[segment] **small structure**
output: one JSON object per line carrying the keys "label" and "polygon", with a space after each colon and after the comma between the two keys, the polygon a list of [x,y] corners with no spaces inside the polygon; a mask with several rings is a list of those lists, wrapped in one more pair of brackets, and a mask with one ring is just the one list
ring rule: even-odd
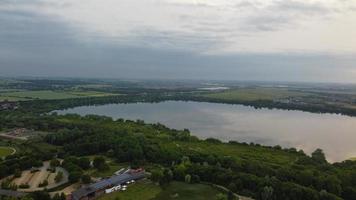
{"label": "small structure", "polygon": [[27,194],[23,192],[8,190],[0,189],[0,197],[3,196],[15,198],[20,198],[26,196]]}
{"label": "small structure", "polygon": [[6,100],[1,102],[0,103],[0,110],[16,110],[18,107],[18,103],[16,102],[11,102]]}
{"label": "small structure", "polygon": [[79,189],[73,192],[71,195],[70,199],[75,200],[90,200],[95,199],[100,196],[104,194],[113,188],[118,189],[122,184],[126,184],[126,182],[130,182],[133,180],[137,180],[142,179],[145,177],[145,173],[144,169],[140,169],[136,170],[131,170],[125,173],[119,174],[120,175],[115,175],[107,179],[104,179],[100,181]]}

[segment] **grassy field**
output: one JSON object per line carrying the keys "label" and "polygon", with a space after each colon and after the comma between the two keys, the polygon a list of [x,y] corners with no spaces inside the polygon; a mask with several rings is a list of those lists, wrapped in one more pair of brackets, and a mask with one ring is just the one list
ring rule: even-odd
{"label": "grassy field", "polygon": [[220,193],[220,192],[210,186],[201,184],[188,184],[180,182],[172,182],[171,184],[156,196],[153,200],[167,200],[171,199],[178,200],[213,200],[217,197],[215,196]]}
{"label": "grassy field", "polygon": [[98,97],[115,95],[117,94],[99,92],[95,91],[54,91],[45,90],[41,91],[30,91],[8,92],[4,92],[0,93],[0,101],[6,100],[13,101],[22,101],[38,99],[47,99],[45,100],[54,99],[66,99],[71,98],[92,97]]}
{"label": "grassy field", "polygon": [[9,147],[0,147],[0,158],[3,157],[5,157],[12,154],[13,152],[14,154],[14,149]]}
{"label": "grassy field", "polygon": [[163,190],[158,186],[148,181],[141,181],[129,187],[127,191],[122,191],[110,194],[102,197],[98,200],[117,200],[115,199],[124,200],[138,200],[136,199],[145,200],[170,200],[168,199],[177,200],[214,200],[216,196],[220,192],[210,186],[201,184],[188,184],[181,182],[173,182],[167,187]]}
{"label": "grassy field", "polygon": [[154,184],[149,181],[141,181],[139,182],[138,182],[133,185],[129,186],[127,191],[121,191],[113,193],[106,195],[101,198],[98,199],[100,200],[139,200],[150,200],[152,199],[161,192],[161,188],[158,186]]}
{"label": "grassy field", "polygon": [[286,89],[268,88],[245,88],[243,89],[237,89],[220,92],[209,94],[204,95],[205,97],[214,98],[212,99],[231,100],[249,101],[264,100],[270,100],[284,98],[294,96],[304,96],[308,94],[300,92],[294,91],[290,91]]}

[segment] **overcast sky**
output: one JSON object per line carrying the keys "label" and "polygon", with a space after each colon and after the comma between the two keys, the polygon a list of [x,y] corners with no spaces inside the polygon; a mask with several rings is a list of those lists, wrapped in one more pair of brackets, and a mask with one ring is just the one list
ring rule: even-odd
{"label": "overcast sky", "polygon": [[273,81],[356,82],[356,0],[0,0],[0,76],[55,76],[78,77],[134,78],[252,80]]}

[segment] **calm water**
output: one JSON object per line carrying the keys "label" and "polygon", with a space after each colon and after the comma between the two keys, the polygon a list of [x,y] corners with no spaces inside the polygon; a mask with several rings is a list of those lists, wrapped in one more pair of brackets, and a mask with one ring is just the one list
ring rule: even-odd
{"label": "calm water", "polygon": [[122,118],[135,120],[140,119],[152,123],[159,122],[173,128],[179,129],[188,128],[195,135],[201,138],[214,137],[226,141],[231,140],[235,140],[243,142],[253,142],[268,145],[280,145],[286,147],[295,147],[309,153],[318,148],[322,148],[330,161],[339,161],[356,156],[356,117],[351,117],[332,114],[317,114],[299,111],[292,111],[261,109],[256,109],[245,106],[210,103],[190,102],[169,101],[158,103],[116,104],[111,104],[99,106],[83,106],[61,111],[56,111],[60,114],[71,113],[75,113],[83,115],[90,114],[105,115],[115,118]]}

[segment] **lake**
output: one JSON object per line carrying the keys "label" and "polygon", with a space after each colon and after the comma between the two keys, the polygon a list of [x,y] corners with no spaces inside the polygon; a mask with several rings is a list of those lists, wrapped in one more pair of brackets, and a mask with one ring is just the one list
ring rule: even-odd
{"label": "lake", "polygon": [[292,111],[273,109],[257,109],[247,106],[212,103],[198,102],[166,101],[167,102],[153,103],[115,104],[111,104],[96,106],[83,106],[60,111],[55,111],[59,114],[74,113],[82,115],[93,114],[110,116],[116,119],[121,118],[134,120],[141,119],[147,122],[154,123],[159,122],[175,129],[189,129],[193,135],[203,138],[213,137],[225,141],[234,140],[242,142],[252,142],[267,145],[280,145],[284,147],[295,147],[298,149],[303,149],[306,153],[310,153],[317,148],[322,148],[325,152],[329,161],[339,161],[356,156],[356,117],[352,117],[334,114],[319,114],[300,111]]}

